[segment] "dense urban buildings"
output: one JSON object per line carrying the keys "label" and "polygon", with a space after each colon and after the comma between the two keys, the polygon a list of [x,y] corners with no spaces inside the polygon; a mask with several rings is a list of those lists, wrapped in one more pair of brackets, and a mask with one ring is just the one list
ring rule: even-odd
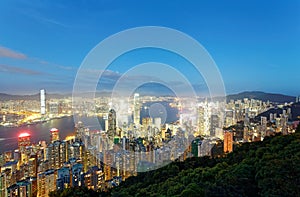
{"label": "dense urban buildings", "polygon": [[[50,141],[42,140],[36,144],[31,141],[31,135],[36,135],[28,131],[22,132],[16,139],[17,149],[2,153],[0,159],[0,197],[9,196],[47,196],[51,191],[84,186],[94,190],[106,191],[107,189],[118,185],[129,177],[137,175],[137,173],[154,169],[167,163],[176,160],[182,161],[190,157],[200,157],[205,156],[216,157],[234,151],[235,146],[243,142],[262,141],[265,137],[279,133],[287,134],[294,132],[298,121],[292,122],[292,108],[290,103],[280,104],[251,99],[231,100],[227,102],[215,101],[199,98],[196,103],[187,98],[139,96],[136,92],[126,105],[125,99],[100,97],[94,101],[84,100],[81,111],[75,111],[75,115],[84,120],[76,123],[72,136],[62,139],[58,128],[49,128]],[[4,126],[12,126],[5,123],[14,119],[7,119],[10,112],[15,112],[22,108],[27,110],[21,120],[30,120],[34,116],[36,121],[41,123],[47,119],[63,117],[70,113],[69,98],[55,100],[51,99],[45,100],[45,90],[41,90],[40,95],[41,104],[29,106],[26,102],[10,101],[2,104],[1,112],[7,112],[1,123]],[[173,115],[169,113],[167,121],[162,122],[162,116],[148,113],[153,103],[160,103],[165,104],[168,113],[175,111],[174,118],[169,118]],[[85,118],[95,116],[102,120],[100,129],[93,129],[84,122]],[[112,108],[111,102],[126,106],[117,110]],[[282,109],[277,112],[272,113],[272,109]],[[44,110],[43,106],[48,106],[48,110]],[[96,102],[96,109],[91,105]],[[42,115],[32,115],[36,112]]]}

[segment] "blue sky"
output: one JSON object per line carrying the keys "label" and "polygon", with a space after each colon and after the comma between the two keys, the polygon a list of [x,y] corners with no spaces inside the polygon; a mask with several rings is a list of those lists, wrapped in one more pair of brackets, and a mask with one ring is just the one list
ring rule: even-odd
{"label": "blue sky", "polygon": [[[77,70],[87,53],[102,40],[115,33],[130,28],[142,26],[163,26],[173,28],[183,32],[194,38],[206,48],[218,66],[223,77],[227,93],[234,93],[246,90],[257,90],[295,95],[300,95],[299,83],[300,63],[300,1],[241,1],[237,0],[221,1],[120,1],[103,0],[85,1],[64,1],[42,0],[23,1],[5,0],[0,2],[0,92],[17,94],[32,93],[37,93],[40,88],[46,88],[48,92],[71,92]],[[201,76],[195,76],[187,63],[183,63],[174,56],[157,51],[146,50],[135,53],[128,54],[126,58],[120,57],[111,68],[115,75],[122,75],[122,70],[115,65],[133,65],[138,62],[143,62],[151,60],[163,60],[185,71],[185,75],[191,80],[194,85],[202,85]],[[107,74],[107,80],[109,84],[111,75]]]}

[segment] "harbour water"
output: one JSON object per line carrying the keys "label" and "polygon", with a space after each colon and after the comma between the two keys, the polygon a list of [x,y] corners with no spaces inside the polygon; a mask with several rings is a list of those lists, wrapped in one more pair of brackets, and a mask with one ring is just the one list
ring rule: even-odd
{"label": "harbour water", "polygon": [[[61,139],[65,139],[65,137],[74,134],[74,128],[75,126],[73,116],[69,116],[71,117],[66,117],[58,119],[53,119],[47,122],[39,123],[33,125],[29,125],[18,127],[12,127],[14,128],[0,126],[0,154],[6,151],[14,150],[14,149],[18,148],[18,136],[24,132],[28,132],[31,136],[31,143],[37,143],[40,141],[44,141],[49,142],[50,138],[50,128],[57,128],[60,132],[59,134]],[[166,111],[166,118],[165,123],[173,122],[178,120],[178,109],[170,107],[168,102],[160,102],[161,105],[165,107]],[[104,127],[104,120],[98,117],[99,124],[95,125],[93,121],[91,121],[95,118],[84,117],[83,121],[87,127],[92,130],[97,129],[97,130],[101,129],[102,131]],[[149,116],[149,110],[143,107],[150,107],[152,103],[148,103],[144,103],[140,111],[141,115],[141,119]],[[99,125],[101,126],[99,129]]]}
{"label": "harbour water", "polygon": [[24,126],[18,127],[0,127],[0,153],[7,151],[16,149],[18,146],[18,137],[20,133],[24,132],[28,132],[31,136],[31,142],[33,143],[37,143],[40,141],[44,140],[48,142],[50,138],[50,130],[51,128],[55,128],[59,129],[61,138],[64,139],[66,136],[71,135],[74,133],[74,121],[72,116],[70,117],[66,117],[58,119],[54,119],[47,122]]}

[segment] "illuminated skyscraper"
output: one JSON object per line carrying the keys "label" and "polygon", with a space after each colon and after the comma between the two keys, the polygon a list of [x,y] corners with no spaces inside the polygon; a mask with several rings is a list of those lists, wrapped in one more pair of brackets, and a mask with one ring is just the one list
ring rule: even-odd
{"label": "illuminated skyscraper", "polygon": [[45,115],[46,113],[46,94],[45,89],[41,89],[40,92],[40,97],[41,107],[40,111],[41,115]]}
{"label": "illuminated skyscraper", "polygon": [[58,141],[59,139],[59,130],[55,128],[52,128],[50,131],[50,135],[51,133],[50,138],[51,143],[55,142],[53,141]]}
{"label": "illuminated skyscraper", "polygon": [[7,181],[7,177],[5,173],[1,173],[0,176],[0,197],[4,197],[7,196],[7,189],[6,191],[7,183],[6,185]]}
{"label": "illuminated skyscraper", "polygon": [[37,197],[43,197],[48,196],[48,195],[51,191],[55,191],[56,189],[56,176],[55,171],[51,169],[52,170],[48,170],[45,172],[38,174],[38,180],[37,178],[38,186],[38,192]]}
{"label": "illuminated skyscraper", "polygon": [[140,106],[139,99],[139,95],[140,94],[136,93],[134,95],[133,105],[134,103],[134,114],[133,112],[134,123],[135,125],[139,125],[140,123]]}
{"label": "illuminated skyscraper", "polygon": [[18,138],[18,145],[20,153],[20,164],[23,164],[23,162],[27,162],[28,158],[27,154],[26,153],[26,147],[31,145],[30,140],[30,134],[28,133],[21,133]]}
{"label": "illuminated skyscraper", "polygon": [[112,153],[108,150],[107,149],[104,153],[104,157],[103,155],[104,161],[104,174],[105,180],[109,180],[112,179],[111,167],[113,163],[111,162],[113,162]]}
{"label": "illuminated skyscraper", "polygon": [[233,150],[233,133],[229,131],[224,131],[224,151],[225,153],[232,152]]}
{"label": "illuminated skyscraper", "polygon": [[108,116],[108,130],[107,132],[110,139],[113,139],[116,134],[116,113],[114,109],[110,109]]}
{"label": "illuminated skyscraper", "polygon": [[206,99],[206,101],[201,103],[200,103],[198,107],[197,112],[198,117],[197,118],[198,130],[198,134],[203,135],[209,136],[210,134],[210,120],[211,112],[209,104]]}
{"label": "illuminated skyscraper", "polygon": [[211,115],[210,122],[211,122],[210,125],[210,136],[214,136],[212,137],[216,136],[216,129],[220,127],[219,126],[220,119],[218,115]]}

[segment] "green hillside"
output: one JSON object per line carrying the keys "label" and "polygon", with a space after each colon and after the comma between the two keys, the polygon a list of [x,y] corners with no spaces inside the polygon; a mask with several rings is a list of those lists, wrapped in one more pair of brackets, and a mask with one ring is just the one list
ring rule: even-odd
{"label": "green hillside", "polygon": [[[107,193],[89,195],[85,192],[86,196],[188,196],[300,196],[300,133],[296,133],[290,135],[282,136],[278,136],[266,138],[263,142],[247,143],[237,147],[235,151],[222,158],[211,158],[207,157],[199,158],[192,158],[182,162],[175,162],[158,170],[142,173],[135,177],[131,177],[124,182],[118,187]],[[68,193],[67,196],[73,196]]]}

